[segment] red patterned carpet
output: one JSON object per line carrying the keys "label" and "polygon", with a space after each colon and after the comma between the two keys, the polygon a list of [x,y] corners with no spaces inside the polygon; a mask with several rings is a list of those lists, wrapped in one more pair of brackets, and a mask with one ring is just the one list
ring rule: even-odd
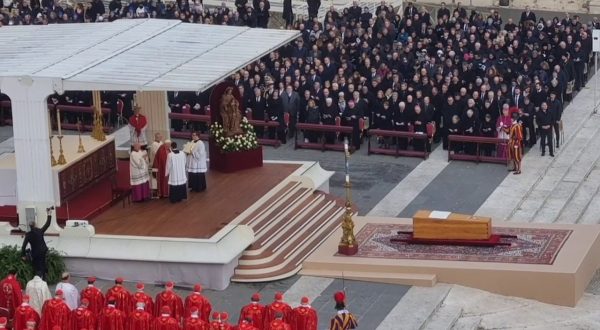
{"label": "red patterned carpet", "polygon": [[398,231],[412,231],[412,225],[386,224],[373,224],[369,223],[361,229],[356,238],[359,243],[359,251],[354,257],[398,259],[411,259],[482,262],[516,263],[521,264],[552,264],[563,245],[571,234],[571,230],[523,228],[493,228],[494,234],[511,235],[517,236],[517,238],[502,238],[502,242],[509,242],[510,246],[485,247],[469,246],[426,245],[399,243],[391,243],[389,239],[409,235],[403,234],[398,235]]}

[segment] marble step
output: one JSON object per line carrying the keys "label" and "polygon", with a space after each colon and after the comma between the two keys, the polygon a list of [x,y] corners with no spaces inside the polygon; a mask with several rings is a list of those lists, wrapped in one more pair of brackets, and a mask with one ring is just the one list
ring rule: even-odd
{"label": "marble step", "polygon": [[[594,199],[597,198],[600,190],[600,168],[597,162],[594,167],[579,186],[570,200],[561,211],[555,222],[558,223],[585,223],[582,216],[592,207],[596,207],[593,204]],[[595,211],[595,219],[593,223],[597,223],[600,219],[600,208]]]}
{"label": "marble step", "polygon": [[475,317],[462,317],[458,319],[451,329],[454,330],[478,330],[481,323],[481,317],[473,316]]}
{"label": "marble step", "polygon": [[443,304],[439,308],[424,324],[420,329],[427,330],[451,330],[461,316],[462,314],[462,308],[458,306],[452,305]]}

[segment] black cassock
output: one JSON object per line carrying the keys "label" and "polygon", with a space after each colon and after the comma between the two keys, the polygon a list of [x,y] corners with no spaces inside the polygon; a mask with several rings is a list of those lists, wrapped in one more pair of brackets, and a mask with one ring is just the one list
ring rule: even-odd
{"label": "black cassock", "polygon": [[[427,137],[427,122],[428,118],[427,114],[422,111],[419,113],[414,113],[413,115],[412,124],[414,128],[414,132],[423,134]],[[422,140],[424,139],[413,139],[413,149],[419,151],[424,151],[426,147],[429,152],[430,150],[428,139]]]}
{"label": "black cassock", "polygon": [[[393,115],[393,120],[394,130],[399,131],[407,132],[409,130],[409,126],[410,120],[409,122],[408,114],[405,109],[401,110],[398,108]],[[408,145],[408,138],[397,138],[398,149],[406,150]]]}
{"label": "black cassock", "polygon": [[361,143],[360,138],[359,119],[363,116],[362,112],[359,107],[354,106],[352,109],[348,105],[342,115],[343,119],[343,125],[348,126],[353,128],[351,136],[352,144],[355,148],[355,150],[359,150]]}
{"label": "black cassock", "polygon": [[[325,106],[322,113],[322,123],[326,125],[335,125],[335,118],[339,116],[339,110],[335,104],[330,105],[332,106]],[[331,132],[327,132],[326,134],[325,132],[325,142],[328,144],[334,144],[335,142],[335,133]]]}
{"label": "black cassock", "polygon": [[[468,136],[479,136],[479,130],[478,132],[479,126],[476,118],[474,115],[469,118],[466,114],[461,121],[462,125],[462,129],[463,135]],[[464,142],[464,153],[471,155],[476,155],[476,143],[468,142]]]}

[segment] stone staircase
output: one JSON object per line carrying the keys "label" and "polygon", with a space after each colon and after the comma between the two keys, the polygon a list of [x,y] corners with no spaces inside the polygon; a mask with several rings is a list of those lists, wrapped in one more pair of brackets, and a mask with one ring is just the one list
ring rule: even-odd
{"label": "stone staircase", "polygon": [[343,203],[324,193],[315,190],[312,181],[305,178],[299,177],[291,181],[243,220],[239,223],[251,227],[255,233],[255,241],[241,256],[232,281],[237,282],[260,282],[277,280],[292,276],[299,272],[302,267],[302,263],[341,223],[342,216],[345,211]]}

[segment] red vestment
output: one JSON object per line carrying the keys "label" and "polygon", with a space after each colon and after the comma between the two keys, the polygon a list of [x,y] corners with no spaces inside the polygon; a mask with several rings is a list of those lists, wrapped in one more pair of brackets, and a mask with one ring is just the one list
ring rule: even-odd
{"label": "red vestment", "polygon": [[174,318],[170,316],[162,316],[155,318],[153,322],[152,330],[179,330],[179,322]]}
{"label": "red vestment", "polygon": [[106,294],[106,298],[111,296],[115,298],[116,308],[124,313],[124,315],[128,315],[132,311],[131,296],[128,290],[121,285],[117,284],[108,290]]}
{"label": "red vestment", "polygon": [[292,330],[291,326],[287,323],[281,320],[277,319],[272,321],[271,321],[269,325],[266,328],[265,326],[265,330]]}
{"label": "red vestment", "polygon": [[92,311],[87,308],[83,307],[79,307],[71,312],[71,330],[92,329],[96,329],[96,316]]}
{"label": "red vestment", "polygon": [[96,316],[98,316],[105,305],[105,301],[104,296],[99,289],[92,285],[88,285],[86,288],[81,291],[81,299],[86,298],[89,302],[88,309]]}
{"label": "red vestment", "polygon": [[219,321],[212,321],[210,324],[209,330],[232,330],[232,326],[227,323],[226,323]]}
{"label": "red vestment", "polygon": [[183,330],[209,330],[209,323],[205,321],[200,318],[192,317],[190,316],[185,319],[184,324]]}
{"label": "red vestment", "polygon": [[36,321],[36,325],[39,324],[40,318],[39,314],[28,304],[23,304],[18,307],[15,311],[13,322],[13,329],[22,330],[27,328],[27,321],[32,320]]}
{"label": "red vestment", "polygon": [[9,319],[11,319],[15,312],[16,308],[20,306],[22,302],[22,290],[20,284],[14,275],[9,275],[0,282],[0,308],[4,308],[8,311],[9,315]]}
{"label": "red vestment", "polygon": [[254,326],[250,324],[240,324],[238,325],[233,327],[233,330],[259,330],[259,328]]}
{"label": "red vestment", "polygon": [[147,126],[147,120],[145,116],[141,114],[137,115],[139,116],[134,115],[129,118],[129,124],[134,128],[137,135],[139,137],[143,128]]}
{"label": "red vestment", "polygon": [[146,330],[150,329],[152,322],[152,315],[148,311],[144,310],[134,310],[129,316],[127,324],[127,330]]}
{"label": "red vestment", "polygon": [[252,302],[241,309],[240,316],[238,323],[241,325],[243,321],[247,319],[252,319],[251,324],[260,329],[262,329],[264,325],[265,312],[266,312],[265,306],[262,305],[256,302]]}
{"label": "red vestment", "polygon": [[169,197],[169,188],[168,181],[169,177],[164,174],[166,174],[167,160],[168,155],[170,152],[170,145],[162,144],[158,149],[154,158],[154,163],[152,167],[158,169],[157,176],[158,191],[160,197]]}
{"label": "red vestment", "polygon": [[103,308],[98,318],[98,330],[125,330],[125,314],[121,311],[112,306],[108,306]]}
{"label": "red vestment", "polygon": [[176,294],[172,291],[166,290],[158,294],[157,294],[155,301],[155,315],[160,317],[162,307],[167,306],[170,308],[171,314],[179,323],[184,316],[183,300]]}
{"label": "red vestment", "polygon": [[312,307],[308,306],[300,306],[293,309],[290,324],[294,330],[317,330],[318,324],[318,316],[316,311]]}
{"label": "red vestment", "polygon": [[185,317],[191,316],[191,311],[192,307],[197,307],[200,314],[199,315],[202,320],[208,323],[211,314],[212,308],[210,301],[199,293],[198,292],[194,292],[188,296],[185,301]]}
{"label": "red vestment", "polygon": [[154,305],[152,297],[147,294],[144,292],[137,292],[133,295],[132,300],[133,303],[132,310],[135,310],[137,302],[142,301],[145,305],[144,310],[152,315],[153,315],[154,311]]}
{"label": "red vestment", "polygon": [[265,310],[264,325],[264,329],[266,330],[272,321],[275,320],[277,312],[281,312],[283,315],[283,319],[281,319],[285,322],[289,322],[291,317],[292,309],[287,303],[280,301],[274,301],[271,305],[266,306]]}
{"label": "red vestment", "polygon": [[53,298],[45,302],[42,309],[42,315],[39,330],[52,330],[54,326],[58,326],[62,329],[69,329],[70,325],[70,312],[69,308],[64,301],[60,298]]}

